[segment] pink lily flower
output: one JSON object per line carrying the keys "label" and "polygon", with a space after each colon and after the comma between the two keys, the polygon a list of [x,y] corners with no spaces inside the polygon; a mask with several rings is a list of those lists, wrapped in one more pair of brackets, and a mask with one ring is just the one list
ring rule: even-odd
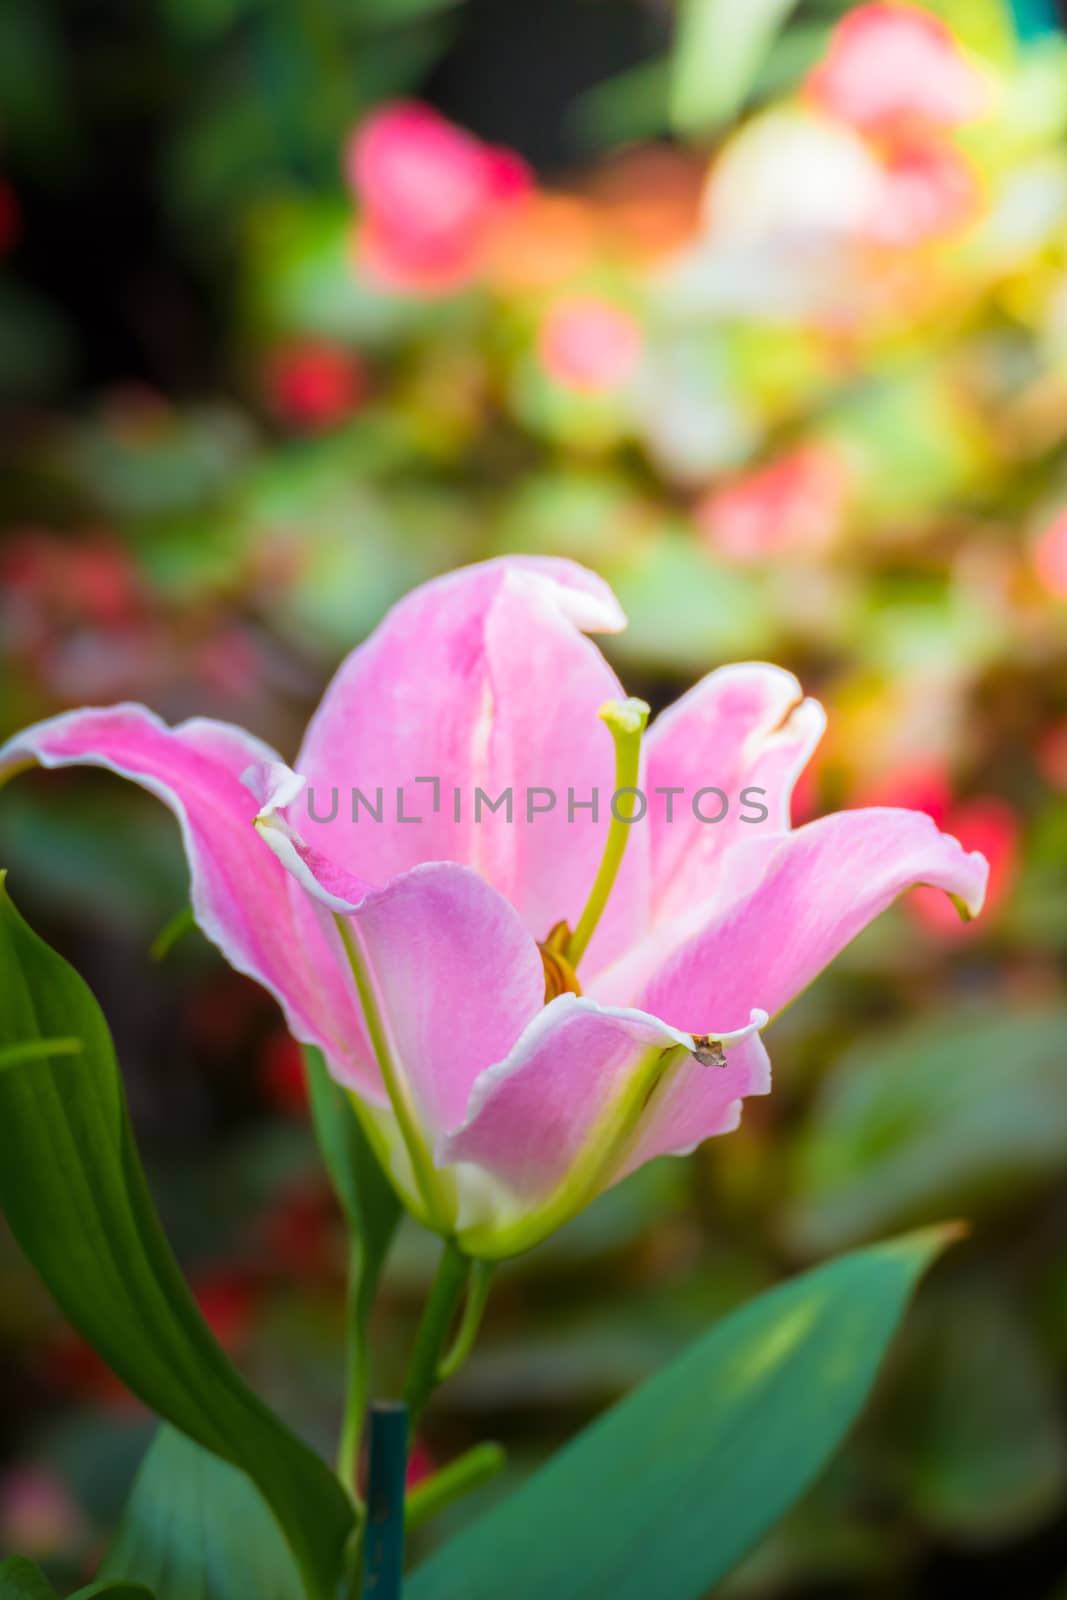
{"label": "pink lily flower", "polygon": [[[946,891],[973,915],[982,902],[987,866],[918,812],[885,808],[845,811],[791,831],[789,793],[821,734],[824,715],[787,672],[759,663],[714,671],[657,720],[641,745],[648,707],[624,697],[614,672],[585,634],[625,626],[614,595],[598,577],[568,561],[517,557],[484,563],[432,581],[407,596],[341,667],[311,722],[293,771],[251,733],[200,718],[171,729],[139,705],[70,712],[26,730],[0,751],[0,777],[27,764],[105,766],[156,793],[178,817],[189,861],[195,918],[234,966],[261,981],[279,1000],[292,1033],[323,1050],[402,1197],[417,1216],[473,1254],[495,1258],[529,1247],[607,1187],[656,1155],[683,1152],[738,1125],[743,1098],[769,1090],[769,1064],[758,1030],[904,889],[920,881]],[[476,811],[477,790],[499,809]],[[500,796],[513,791],[511,820]]]}

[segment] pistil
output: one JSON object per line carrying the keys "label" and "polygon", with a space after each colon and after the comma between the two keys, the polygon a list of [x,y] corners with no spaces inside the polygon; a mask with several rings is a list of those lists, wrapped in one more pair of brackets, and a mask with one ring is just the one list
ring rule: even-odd
{"label": "pistil", "polygon": [[640,766],[640,746],[651,708],[643,701],[632,697],[622,701],[609,701],[601,709],[599,715],[611,732],[615,747],[615,789],[612,802],[610,825],[599,868],[586,905],[565,951],[566,960],[572,968],[576,968],[587,949],[602,915],[621,866],[638,798],[637,789]]}

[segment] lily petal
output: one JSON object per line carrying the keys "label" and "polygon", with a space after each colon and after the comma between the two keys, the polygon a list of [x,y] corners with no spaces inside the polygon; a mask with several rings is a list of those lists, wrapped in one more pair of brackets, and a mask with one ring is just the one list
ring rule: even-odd
{"label": "lily petal", "polygon": [[[308,780],[310,803],[295,825],[308,844],[361,880],[380,884],[427,860],[452,860],[475,868],[514,904],[534,937],[542,940],[558,920],[576,921],[589,891],[607,828],[614,767],[612,740],[596,717],[601,704],[622,694],[617,678],[581,629],[617,630],[625,621],[607,585],[573,563],[545,558],[507,558],[467,569],[425,585],[396,606],[376,632],[341,667],[310,726],[296,767]],[[599,933],[591,965],[611,959],[644,927],[647,887],[647,836],[637,828]],[[492,802],[510,788],[514,811],[473,813],[476,787]],[[568,816],[568,790],[584,801],[595,788],[601,793],[598,821],[585,809]],[[382,821],[375,821],[363,807],[353,823],[351,796],[355,788],[373,805],[381,789]],[[313,819],[330,815],[335,789],[338,815],[324,823]],[[533,799],[534,815],[526,810],[531,787],[543,791]],[[396,821],[398,793],[407,821]]]}
{"label": "lily petal", "polygon": [[361,1042],[364,1032],[335,932],[258,840],[252,824],[258,805],[240,778],[249,765],[279,763],[277,753],[242,729],[206,719],[195,719],[172,729],[141,705],[125,705],[66,713],[25,730],[0,749],[0,779],[34,762],[48,768],[76,765],[101,767],[131,780],[159,797],[178,819],[190,868],[192,905],[197,924],[236,969],[258,980],[281,1004],[291,1031],[301,1040],[321,1047],[333,1065],[377,1101],[382,1092]]}
{"label": "lily petal", "polygon": [[774,1015],[799,993],[861,931],[903,891],[917,884],[928,884],[952,895],[972,917],[981,909],[989,867],[980,853],[968,853],[923,814],[889,807],[836,812],[786,835],[746,840],[729,851],[715,898],[647,939],[632,955],[593,981],[589,991],[603,1004],[627,1001],[701,1031],[710,1017],[736,1028],[758,1004]]}
{"label": "lily petal", "polygon": [[[790,802],[793,788],[825,729],[825,714],[817,701],[805,697],[794,675],[762,662],[723,667],[711,673],[656,719],[646,738],[652,862],[652,911],[656,922],[678,916],[713,893],[718,868],[729,845],[751,834],[781,833],[790,827]],[[721,790],[730,808],[718,823],[699,819],[716,816],[723,805],[714,793],[700,801],[700,816],[694,811],[693,798],[705,786]],[[673,799],[658,791],[673,786],[685,791]],[[760,791],[744,806],[740,794],[749,788]],[[767,810],[763,821],[742,820],[758,816],[758,806]]]}
{"label": "lily petal", "polygon": [[415,1104],[419,1124],[432,1140],[462,1119],[474,1082],[485,1069],[508,1054],[525,1025],[544,1007],[544,967],[537,946],[511,905],[471,869],[452,863],[428,863],[415,868],[364,898],[350,917],[376,990],[395,1062]]}
{"label": "lily petal", "polygon": [[[763,1017],[724,1043],[741,1045],[736,1062],[731,1049],[726,1066],[697,1064],[693,1037],[640,1010],[600,1007],[588,999],[567,994],[557,997],[532,1020],[508,1056],[482,1073],[474,1084],[465,1121],[437,1144],[437,1163],[456,1165],[460,1196],[459,1235],[466,1248],[480,1255],[504,1255],[525,1249],[583,1207],[595,1194],[650,1157],[736,1125],[740,1096],[765,1090],[766,1074],[762,1045],[753,1051],[747,1042]],[[677,1094],[674,1081],[687,1085],[698,1072],[702,1091]]]}

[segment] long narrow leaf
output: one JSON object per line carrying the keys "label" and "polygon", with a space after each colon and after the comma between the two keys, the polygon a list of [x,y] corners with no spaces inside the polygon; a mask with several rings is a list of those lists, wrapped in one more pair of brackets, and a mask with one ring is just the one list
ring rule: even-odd
{"label": "long narrow leaf", "polygon": [[329,1470],[248,1388],[208,1330],[165,1239],[137,1154],[109,1032],[92,994],[74,970],[28,928],[0,888],[0,1050],[42,1039],[79,1037],[81,1054],[15,1058],[0,1069],[0,1200],[15,1237],[66,1315],[108,1364],[146,1404],[213,1453],[248,1472],[279,1521],[314,1600],[331,1597],[355,1514],[347,1496]]}

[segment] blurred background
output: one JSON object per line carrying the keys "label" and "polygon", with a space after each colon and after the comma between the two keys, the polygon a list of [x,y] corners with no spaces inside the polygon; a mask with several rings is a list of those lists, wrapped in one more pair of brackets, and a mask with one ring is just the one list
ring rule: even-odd
{"label": "blurred background", "polygon": [[[979,0],[853,7],[836,0],[300,0],[6,0],[0,10],[0,660],[0,734],[72,705],[141,698],[170,720],[200,712],[241,722],[287,755],[336,663],[408,586],[454,565],[512,549],[566,554],[597,568],[618,590],[632,627],[607,647],[630,689],[660,707],[715,664],[758,657],[792,668],[830,712],[828,735],[797,796],[796,821],[856,803],[915,805],[992,861],[990,907],[972,927],[926,890],[899,903],[772,1027],[775,1095],[747,1107],[741,1133],[639,1173],[500,1279],[478,1353],[432,1409],[412,1470],[422,1473],[486,1435],[506,1442],[516,1476],[734,1303],[804,1263],[905,1226],[959,1214],[976,1229],[919,1299],[872,1407],[830,1474],[727,1586],[741,1597],[1002,1595],[1067,1598],[1067,53],[1053,4]],[[331,1453],[338,1420],[344,1241],[308,1132],[299,1058],[270,999],[226,967],[198,933],[159,940],[188,897],[176,827],[155,801],[96,772],[25,776],[0,797],[0,853],[17,905],[87,975],[113,1026],[154,1191],[207,1317],[242,1369],[306,1436]],[[150,1431],[150,1420],[64,1325],[0,1230],[0,1547],[41,1559],[60,1582],[92,1570]],[[434,1261],[429,1241],[402,1233],[378,1311],[379,1389],[395,1384]]]}

